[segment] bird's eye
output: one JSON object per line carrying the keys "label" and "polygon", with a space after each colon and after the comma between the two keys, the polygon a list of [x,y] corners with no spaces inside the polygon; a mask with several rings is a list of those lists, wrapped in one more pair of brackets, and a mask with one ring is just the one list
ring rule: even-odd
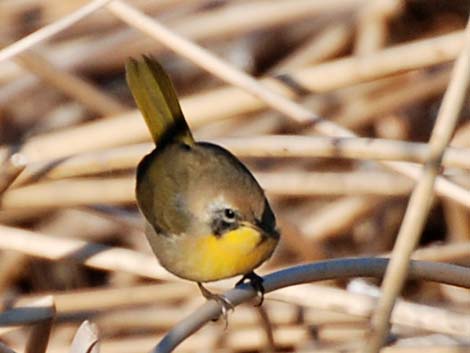
{"label": "bird's eye", "polygon": [[225,233],[238,227],[238,215],[236,211],[228,207],[226,208],[219,208],[214,215],[212,221],[211,226],[213,231],[215,235],[221,235]]}
{"label": "bird's eye", "polygon": [[224,208],[224,217],[226,222],[230,222],[230,223],[235,221],[236,216],[235,212],[231,209],[230,208],[226,208],[225,210]]}

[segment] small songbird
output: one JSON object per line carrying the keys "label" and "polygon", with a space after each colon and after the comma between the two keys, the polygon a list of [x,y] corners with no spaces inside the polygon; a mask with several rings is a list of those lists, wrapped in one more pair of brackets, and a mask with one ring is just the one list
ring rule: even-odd
{"label": "small songbird", "polygon": [[218,301],[222,306],[224,317],[231,305],[223,296],[211,293],[201,283],[243,275],[241,282],[248,279],[258,294],[264,295],[263,280],[252,271],[271,256],[279,240],[279,234],[276,228],[275,217],[262,189],[248,169],[231,153],[218,145],[195,141],[182,113],[173,85],[162,67],[152,58],[144,57],[139,61],[131,59],[126,63],[126,78],[134,99],[146,122],[156,146],[154,150],[142,159],[137,168],[136,196],[139,207],[147,222],[146,235],[155,254],[162,266],[178,277],[197,282],[204,297]]}

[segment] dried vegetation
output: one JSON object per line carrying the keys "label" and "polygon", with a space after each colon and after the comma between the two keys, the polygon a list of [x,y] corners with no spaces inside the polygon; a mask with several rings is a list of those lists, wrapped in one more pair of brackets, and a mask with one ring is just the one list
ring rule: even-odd
{"label": "dried vegetation", "polygon": [[[0,2],[0,225],[0,352],[70,352],[137,353],[150,351],[164,334],[203,303],[196,286],[171,276],[157,264],[148,247],[134,197],[134,172],[139,159],[151,149],[150,137],[125,85],[122,66],[127,58],[152,53],[170,73],[180,94],[182,107],[197,138],[219,143],[234,152],[251,168],[272,201],[283,237],[275,257],[260,270],[260,274],[300,263],[350,256],[385,255],[399,248],[398,262],[406,264],[410,250],[414,259],[470,266],[470,100],[468,92],[470,45],[470,29],[464,32],[470,9],[467,0],[328,0],[227,1],[193,0],[112,1],[8,0]],[[359,352],[370,332],[370,317],[375,328],[386,331],[386,299],[373,314],[380,285],[379,280],[337,280],[285,288],[268,295],[262,310],[245,303],[231,313],[228,331],[215,322],[207,325],[177,348],[181,352]],[[470,295],[468,289],[414,279],[405,283],[391,320],[391,332],[384,353],[459,353],[470,350]],[[394,288],[383,287],[393,302],[407,269],[393,280]],[[233,280],[214,285],[219,290],[231,288]],[[395,246],[398,233],[408,240]],[[421,165],[428,164],[428,171],[421,175]],[[434,164],[443,152],[442,165]],[[453,66],[460,54],[462,64]]]}

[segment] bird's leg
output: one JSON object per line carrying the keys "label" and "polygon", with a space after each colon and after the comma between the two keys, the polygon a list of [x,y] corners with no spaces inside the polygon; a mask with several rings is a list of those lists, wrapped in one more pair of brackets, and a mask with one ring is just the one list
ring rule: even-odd
{"label": "bird's leg", "polygon": [[235,286],[245,283],[246,280],[249,280],[251,285],[256,292],[257,296],[259,300],[256,306],[261,306],[263,303],[264,299],[265,289],[263,285],[263,278],[259,276],[254,272],[253,271],[244,275],[241,280],[237,282]]}
{"label": "bird's leg", "polygon": [[[206,288],[199,282],[197,282],[199,288],[203,296],[208,300],[213,300],[217,302],[220,306],[221,308],[221,315],[224,320],[225,324],[225,330],[228,326],[228,311],[230,310],[234,310],[234,307],[232,303],[223,295],[216,294],[211,292]],[[216,318],[214,321],[217,320]]]}

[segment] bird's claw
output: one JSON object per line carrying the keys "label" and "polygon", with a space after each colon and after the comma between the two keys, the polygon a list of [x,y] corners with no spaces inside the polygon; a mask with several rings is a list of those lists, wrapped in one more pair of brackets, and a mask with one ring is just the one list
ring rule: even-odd
{"label": "bird's claw", "polygon": [[250,284],[255,291],[256,291],[256,295],[259,299],[255,306],[261,306],[263,303],[264,299],[265,289],[263,283],[263,278],[259,276],[255,273],[254,272],[250,272],[250,273],[244,275],[241,280],[236,283],[236,286],[245,283],[246,280],[249,280]]}
{"label": "bird's claw", "polygon": [[[228,327],[228,315],[229,311],[233,311],[234,309],[234,305],[223,295],[218,295],[214,294],[214,295],[211,299],[216,301],[219,305],[221,309],[221,317],[223,318],[225,325],[225,329],[229,328]],[[218,318],[215,318],[214,321],[218,321]]]}
{"label": "bird's claw", "polygon": [[[228,313],[230,310],[234,311],[234,306],[230,301],[230,300],[223,295],[216,294],[211,292],[204,287],[203,287],[201,283],[198,283],[199,288],[203,296],[208,300],[214,300],[220,306],[221,310],[221,315],[219,315],[223,318],[225,325],[225,329],[227,329],[228,325]],[[213,321],[217,321],[218,317],[213,319]]]}

